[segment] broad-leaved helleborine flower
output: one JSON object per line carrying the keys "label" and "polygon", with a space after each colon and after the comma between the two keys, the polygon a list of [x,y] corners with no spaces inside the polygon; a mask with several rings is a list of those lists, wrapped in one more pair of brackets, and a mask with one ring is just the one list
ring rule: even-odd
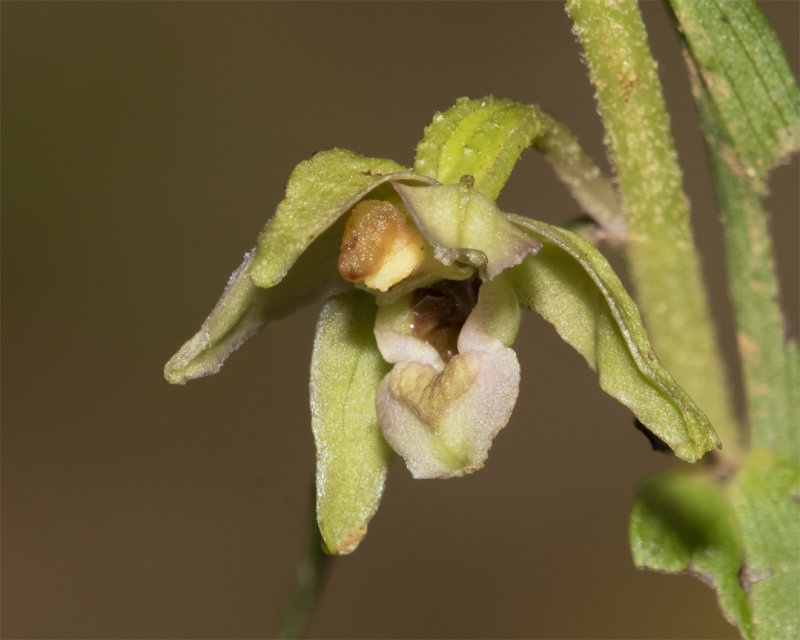
{"label": "broad-leaved helleborine flower", "polygon": [[286,195],[202,327],[165,366],[166,380],[176,384],[216,372],[229,354],[262,325],[315,300],[325,300],[314,343],[310,385],[313,433],[317,450],[317,517],[326,551],[339,554],[352,552],[361,540],[381,498],[389,462],[398,453],[415,478],[449,478],[473,472],[484,466],[494,437],[509,421],[520,389],[520,367],[512,346],[518,331],[521,307],[532,309],[554,325],[561,337],[583,355],[606,391],[632,409],[636,417],[684,459],[694,461],[718,442],[704,415],[661,366],[649,344],[637,308],[598,249],[578,235],[542,222],[501,212],[494,202],[521,152],[530,145],[544,152],[558,175],[607,236],[623,236],[612,188],[562,125],[541,110],[511,101],[488,98],[481,100],[462,99],[448,111],[436,115],[418,147],[414,171],[386,159],[367,158],[339,148],[319,153],[298,165],[287,183]]}

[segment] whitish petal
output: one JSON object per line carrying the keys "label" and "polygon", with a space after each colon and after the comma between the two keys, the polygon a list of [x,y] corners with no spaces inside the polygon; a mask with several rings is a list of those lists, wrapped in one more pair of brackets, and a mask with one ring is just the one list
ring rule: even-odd
{"label": "whitish petal", "polygon": [[[385,438],[395,451],[403,457],[413,476],[419,478],[443,478],[465,475],[482,467],[495,436],[508,422],[519,392],[520,369],[514,352],[505,346],[512,343],[519,325],[519,307],[515,294],[502,277],[481,286],[477,304],[466,319],[458,336],[458,354],[450,358],[441,355],[446,351],[414,333],[414,322],[426,321],[415,316],[415,309],[408,297],[379,310],[375,331],[379,348],[386,361],[397,363],[379,386],[377,402],[378,419]],[[463,291],[470,284],[456,283],[456,291]],[[452,306],[445,315],[452,317]],[[434,326],[434,334],[442,328]]]}
{"label": "whitish petal", "polygon": [[374,331],[378,347],[385,361],[394,364],[402,362],[414,361],[434,367],[437,371],[441,371],[445,365],[444,361],[434,346],[427,341],[414,334],[414,314],[410,299],[411,295],[407,295],[391,304],[379,307]]}
{"label": "whitish petal", "polygon": [[443,478],[461,476],[482,468],[494,437],[508,423],[518,395],[520,371],[515,353],[511,349],[500,347],[496,352],[472,351],[453,357],[441,373],[429,365],[413,362],[398,364],[382,382],[378,390],[378,417],[385,439],[402,458],[415,478]]}

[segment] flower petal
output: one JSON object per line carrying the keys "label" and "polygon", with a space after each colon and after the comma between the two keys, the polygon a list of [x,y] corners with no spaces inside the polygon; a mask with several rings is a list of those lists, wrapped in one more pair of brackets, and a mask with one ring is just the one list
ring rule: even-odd
{"label": "flower petal", "polygon": [[402,458],[415,478],[444,478],[465,475],[482,467],[495,436],[508,422],[519,392],[520,370],[515,353],[504,345],[513,342],[519,323],[519,306],[515,294],[501,277],[481,286],[477,304],[464,323],[458,338],[459,353],[445,363],[434,347],[414,335],[409,328],[409,300],[403,300],[379,311],[375,329],[379,347],[385,359],[398,363],[379,385],[377,401],[378,419],[385,439]]}
{"label": "flower petal", "polygon": [[518,395],[520,372],[515,353],[511,349],[502,348],[494,352],[472,351],[453,357],[441,373],[429,365],[416,362],[407,362],[396,365],[379,387],[377,404],[379,420],[385,439],[402,458],[415,478],[444,478],[461,476],[482,468],[493,439],[509,420]]}
{"label": "flower petal", "polygon": [[385,361],[392,364],[403,362],[414,361],[434,367],[438,372],[444,368],[445,363],[435,347],[430,343],[414,334],[413,330],[414,322],[410,293],[391,304],[380,306],[376,318],[374,331],[378,347]]}
{"label": "flower petal", "polygon": [[472,350],[494,351],[498,342],[504,347],[511,347],[518,333],[521,317],[519,300],[505,273],[489,282],[483,283],[480,289],[477,305],[467,319],[459,335],[458,342],[458,349],[460,353]]}
{"label": "flower petal", "polygon": [[394,187],[403,199],[408,211],[427,240],[433,245],[436,258],[446,265],[459,261],[470,264],[478,269],[483,279],[491,279],[503,270],[518,264],[527,256],[535,254],[541,246],[539,242],[510,223],[494,203],[474,188],[468,179],[456,184],[418,187],[392,182]]}
{"label": "flower petal", "polygon": [[[262,231],[257,248],[247,254],[241,266],[232,274],[220,299],[199,330],[167,363],[164,370],[165,378],[171,383],[182,384],[192,379],[216,373],[230,353],[268,322],[285,316],[302,306],[334,293],[345,285],[335,272],[344,225],[343,221],[337,224],[338,218],[368,193],[390,180],[407,180],[412,182],[435,183],[432,179],[411,174],[402,166],[389,160],[366,158],[340,148],[319,153],[297,166],[287,184],[286,197],[278,206],[275,215]],[[397,200],[395,191],[387,186],[387,191]]]}

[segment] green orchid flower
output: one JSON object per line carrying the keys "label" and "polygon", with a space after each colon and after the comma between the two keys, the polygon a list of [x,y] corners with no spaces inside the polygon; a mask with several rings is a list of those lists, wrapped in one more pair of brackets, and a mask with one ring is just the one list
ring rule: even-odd
{"label": "green orchid flower", "polygon": [[604,237],[624,238],[613,189],[563,126],[538,108],[492,97],[479,100],[460,99],[454,107],[436,116],[419,144],[413,170],[386,159],[367,158],[339,148],[318,153],[294,168],[283,199],[199,331],[166,363],[165,378],[176,384],[217,372],[228,355],[263,325],[314,301],[326,300],[317,326],[312,358],[310,388],[313,431],[317,453],[317,519],[327,553],[348,554],[360,543],[380,501],[389,464],[397,453],[415,478],[450,478],[474,472],[484,465],[494,438],[510,419],[520,389],[520,367],[512,346],[518,332],[521,308],[533,309],[554,326],[563,339],[579,351],[597,373],[602,388],[630,408],[635,416],[684,460],[695,461],[719,442],[707,419],[660,364],[649,343],[637,309],[603,255],[579,234],[499,210],[495,201],[522,151],[531,146],[541,151],[584,209],[594,217]]}

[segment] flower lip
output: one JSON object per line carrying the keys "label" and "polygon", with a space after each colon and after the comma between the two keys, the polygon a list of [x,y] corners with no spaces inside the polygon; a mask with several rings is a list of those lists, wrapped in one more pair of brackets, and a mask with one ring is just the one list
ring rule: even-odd
{"label": "flower lip", "polygon": [[519,390],[519,365],[513,351],[505,345],[512,343],[519,324],[519,305],[514,293],[502,277],[484,283],[475,275],[467,281],[441,281],[412,293],[391,305],[379,308],[375,326],[375,334],[381,355],[395,366],[380,384],[377,397],[377,408],[380,427],[387,442],[405,461],[413,476],[419,478],[444,478],[460,476],[477,470],[483,466],[493,439],[509,420]]}
{"label": "flower lip", "polygon": [[416,290],[412,293],[410,326],[415,337],[425,340],[435,348],[444,362],[449,362],[458,352],[457,344],[460,331],[477,302],[480,282],[476,275],[472,279],[459,281],[444,280]]}

